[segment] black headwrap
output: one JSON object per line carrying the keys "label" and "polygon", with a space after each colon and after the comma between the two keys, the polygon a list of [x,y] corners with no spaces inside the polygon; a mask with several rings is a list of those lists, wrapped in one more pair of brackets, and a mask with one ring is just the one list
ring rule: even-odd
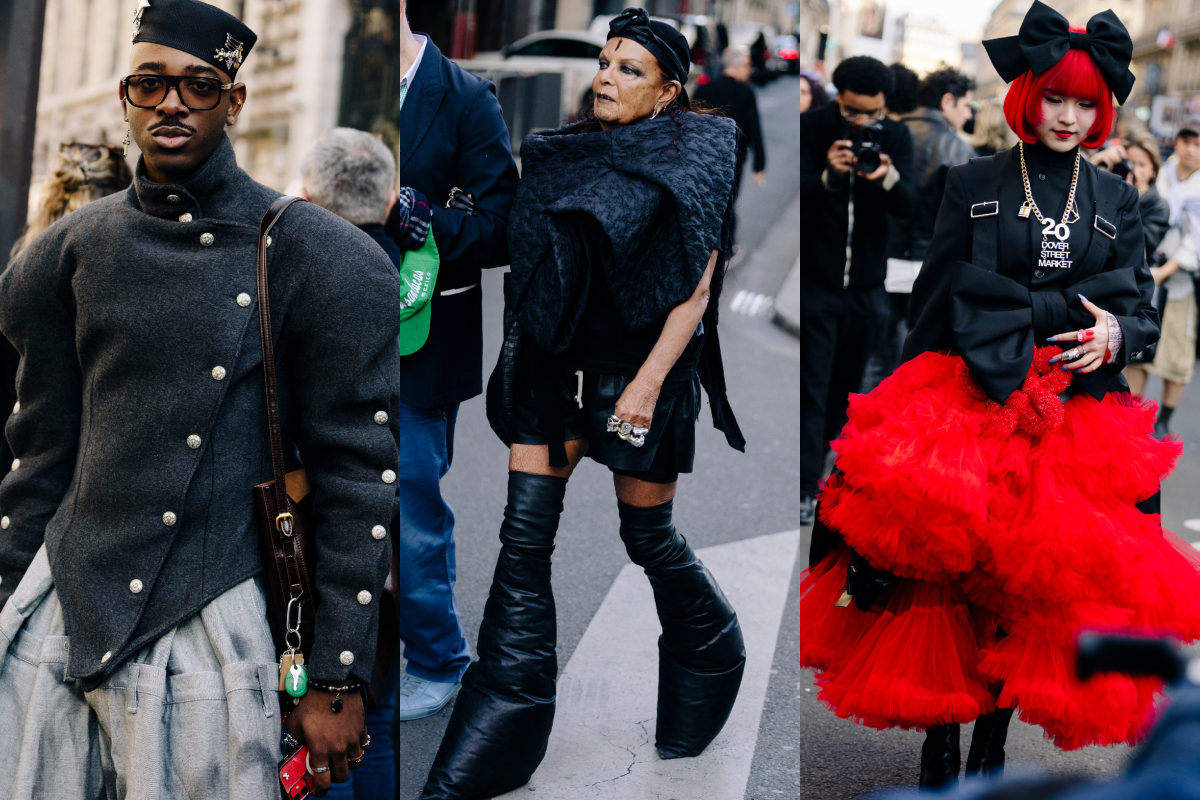
{"label": "black headwrap", "polygon": [[1093,16],[1086,25],[1086,32],[1070,31],[1068,20],[1058,12],[1038,0],[1034,1],[1022,23],[1018,35],[987,40],[983,44],[994,67],[1005,82],[1011,82],[1029,70],[1040,75],[1059,63],[1069,49],[1082,49],[1090,55],[1119,103],[1124,104],[1134,85],[1135,77],[1128,68],[1132,57],[1133,43],[1126,28],[1110,9]]}
{"label": "black headwrap", "polygon": [[641,8],[628,8],[611,21],[607,38],[620,37],[632,40],[643,46],[655,56],[665,76],[686,85],[690,64],[690,50],[685,36],[669,24],[650,20],[647,11]]}

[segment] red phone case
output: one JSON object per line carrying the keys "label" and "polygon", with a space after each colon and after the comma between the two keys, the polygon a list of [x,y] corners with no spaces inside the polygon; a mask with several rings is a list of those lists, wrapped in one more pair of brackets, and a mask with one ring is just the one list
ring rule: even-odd
{"label": "red phone case", "polygon": [[315,788],[314,777],[308,772],[307,765],[308,750],[306,746],[302,745],[278,763],[279,776],[283,800],[302,800],[311,796]]}

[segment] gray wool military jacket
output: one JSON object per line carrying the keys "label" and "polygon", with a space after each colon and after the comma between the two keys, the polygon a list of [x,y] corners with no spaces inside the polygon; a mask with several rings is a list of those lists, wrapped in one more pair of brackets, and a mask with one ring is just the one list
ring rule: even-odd
{"label": "gray wool military jacket", "polygon": [[[6,601],[44,541],[70,640],[67,674],[94,686],[128,658],[234,585],[261,571],[251,487],[272,478],[256,292],[256,245],[259,220],[279,194],[257,183],[239,168],[227,137],[206,164],[182,185],[154,185],[140,166],[130,190],[92,203],[47,228],[0,277],[0,329],[22,355],[17,381],[18,403],[5,431],[17,459],[0,489],[0,604]],[[397,496],[399,372],[399,275],[381,248],[353,225],[309,203],[297,203],[281,217],[267,252],[283,428],[314,489],[319,605],[309,667],[315,679],[370,679],[382,589],[390,561],[388,530]]]}

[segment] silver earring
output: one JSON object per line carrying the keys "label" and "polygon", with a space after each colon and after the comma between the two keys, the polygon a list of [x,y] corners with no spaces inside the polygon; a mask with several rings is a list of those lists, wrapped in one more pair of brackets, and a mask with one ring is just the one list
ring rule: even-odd
{"label": "silver earring", "polygon": [[123,156],[127,157],[130,143],[131,145],[131,130],[127,127],[127,132],[122,144],[124,148],[123,152]]}
{"label": "silver earring", "polygon": [[656,106],[654,111],[650,118],[650,119],[654,119],[655,118],[659,115],[661,111],[661,107],[657,106]]}

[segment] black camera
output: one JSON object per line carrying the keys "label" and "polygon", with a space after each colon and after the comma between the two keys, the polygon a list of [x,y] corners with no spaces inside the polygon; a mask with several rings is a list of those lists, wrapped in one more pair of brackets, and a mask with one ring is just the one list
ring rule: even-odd
{"label": "black camera", "polygon": [[1110,169],[1111,173],[1125,180],[1133,169],[1132,161],[1125,159],[1112,165]]}
{"label": "black camera", "polygon": [[881,123],[876,122],[862,126],[852,140],[854,146],[843,148],[852,150],[857,160],[857,170],[868,175],[878,170],[882,164],[882,145],[878,140],[882,137],[883,129]]}

